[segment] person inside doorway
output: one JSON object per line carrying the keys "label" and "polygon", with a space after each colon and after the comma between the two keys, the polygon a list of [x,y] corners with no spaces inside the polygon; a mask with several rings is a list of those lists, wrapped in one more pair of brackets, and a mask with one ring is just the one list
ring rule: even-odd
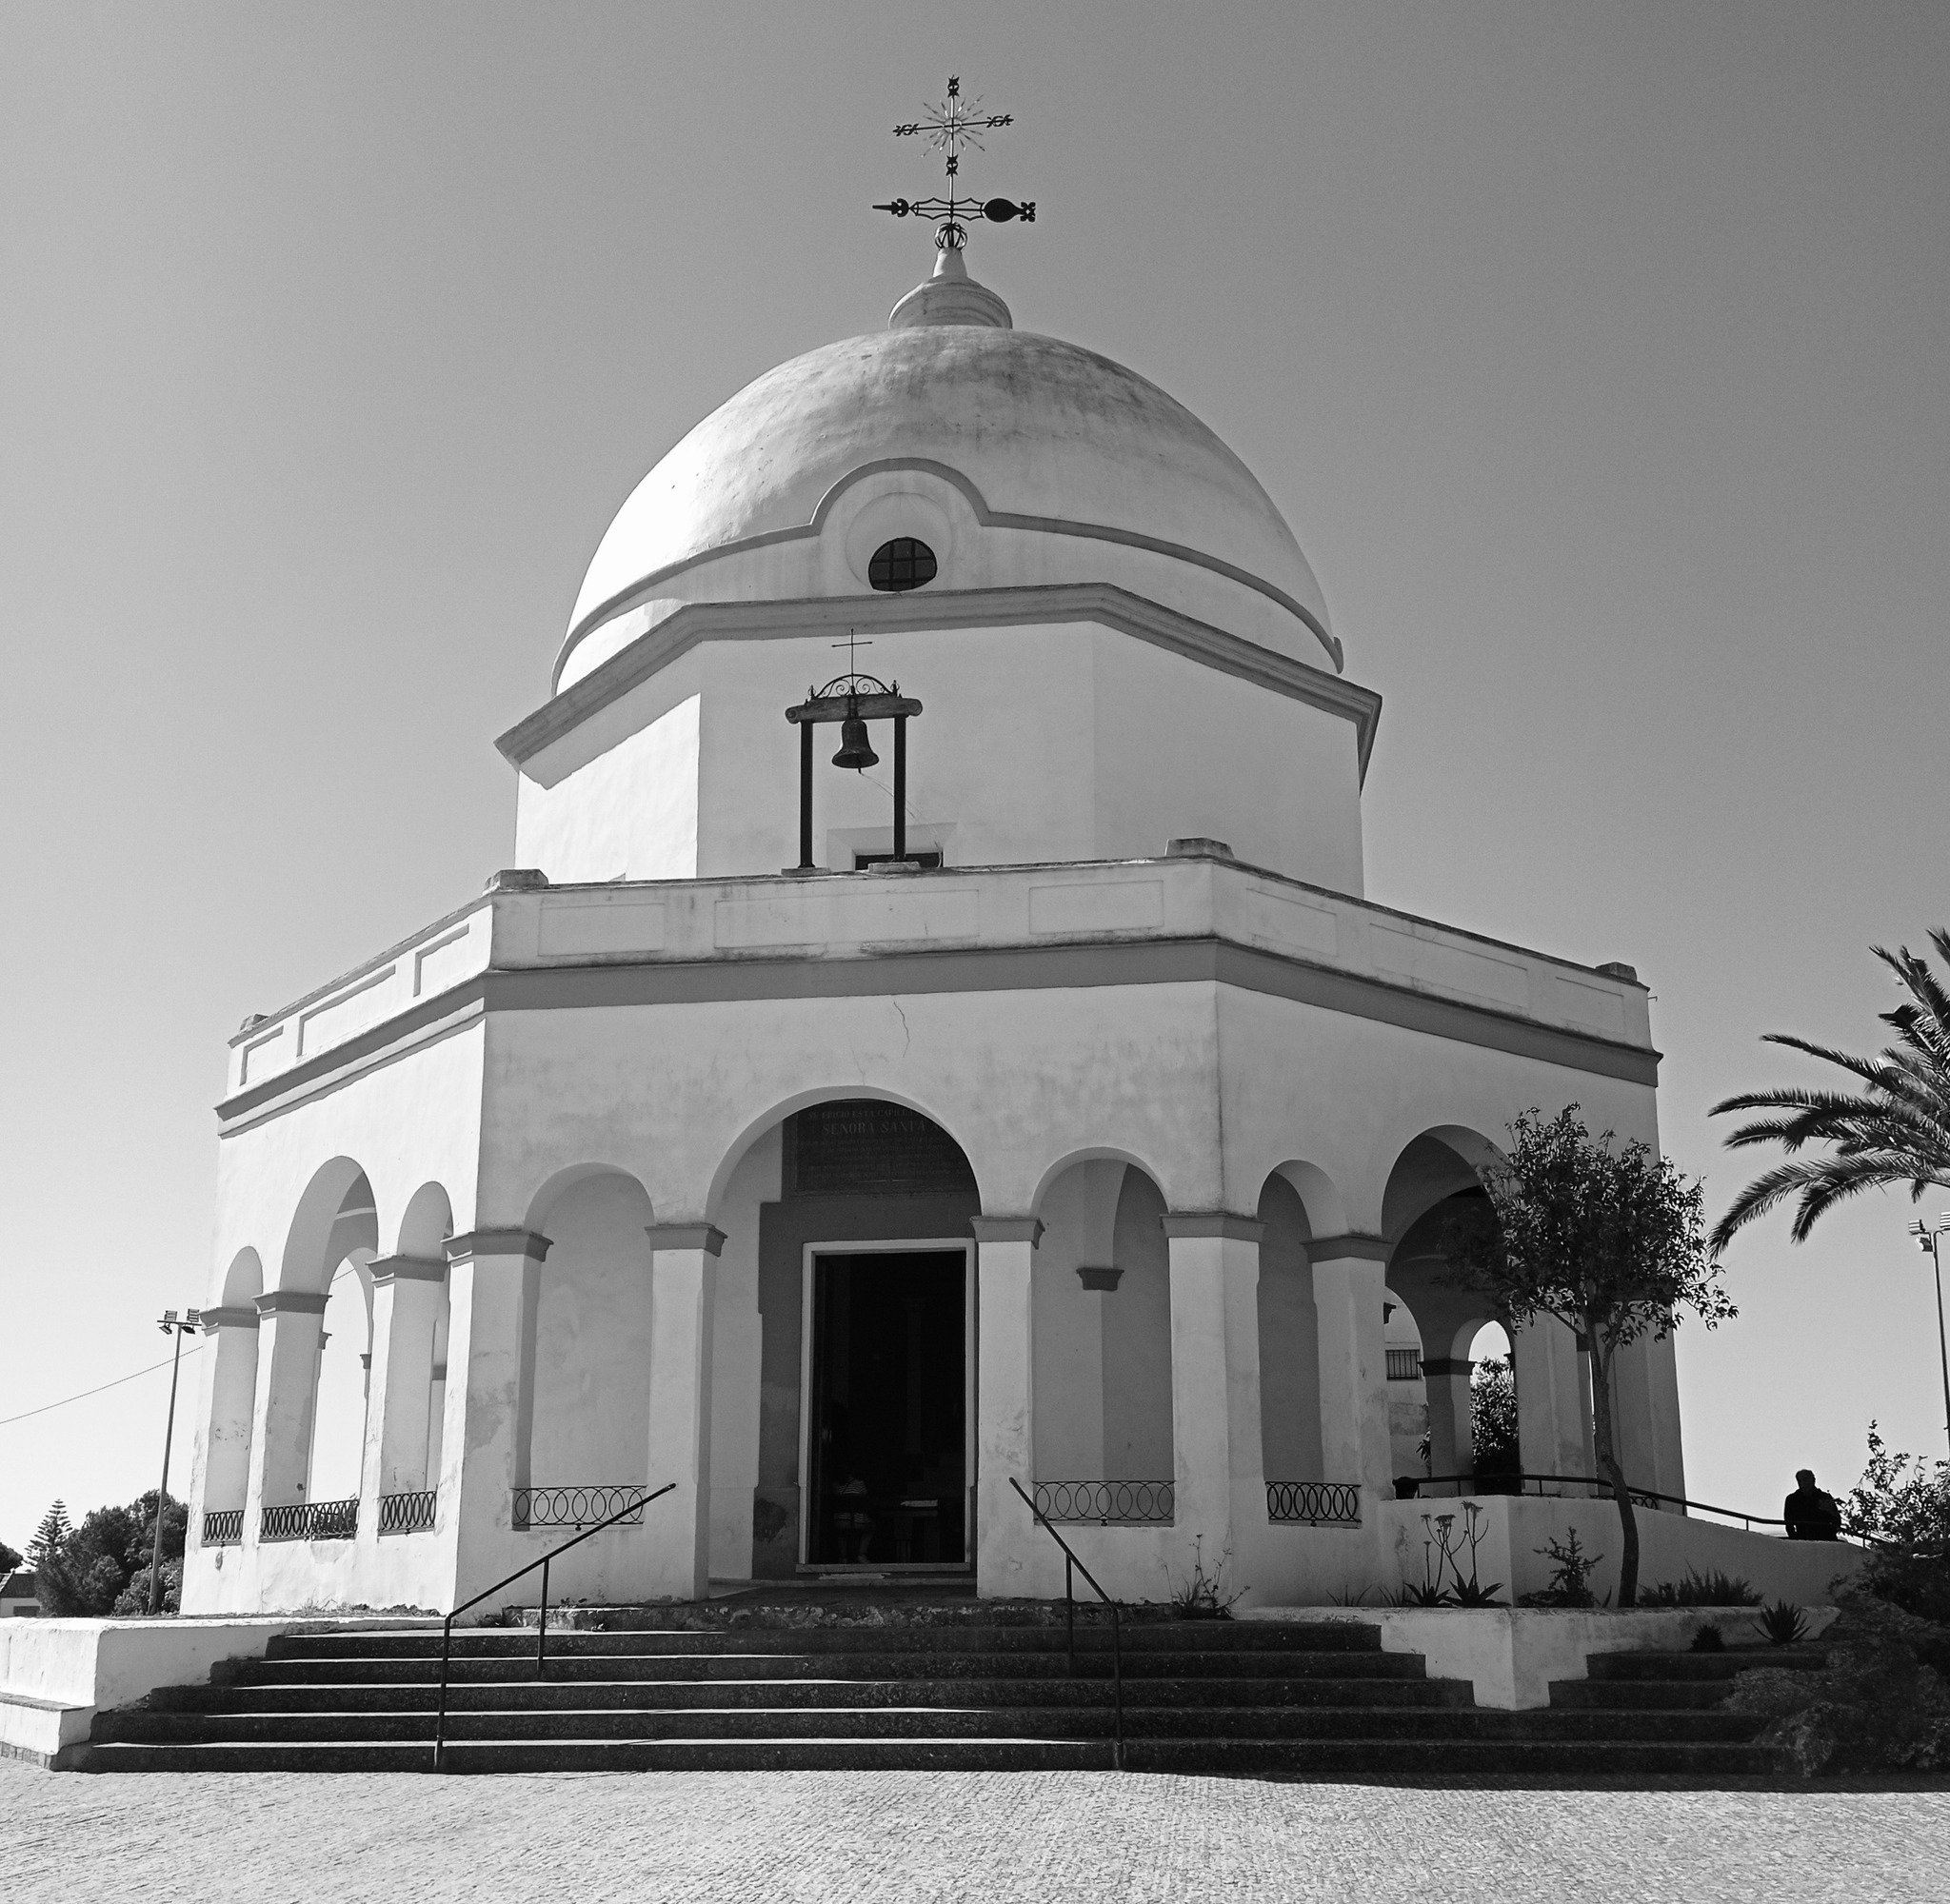
{"label": "person inside doorway", "polygon": [[1804,1469],[1796,1472],[1797,1489],[1785,1498],[1783,1516],[1788,1539],[1839,1540],[1841,1525],[1841,1511],[1833,1497],[1817,1486],[1814,1471]]}

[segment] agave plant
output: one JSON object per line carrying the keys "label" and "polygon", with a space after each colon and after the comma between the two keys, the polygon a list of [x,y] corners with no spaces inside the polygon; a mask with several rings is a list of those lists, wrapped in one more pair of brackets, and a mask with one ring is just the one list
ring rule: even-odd
{"label": "agave plant", "polygon": [[1806,1636],[1807,1624],[1801,1610],[1782,1597],[1767,1604],[1758,1617],[1758,1625],[1770,1644],[1780,1646],[1795,1644]]}
{"label": "agave plant", "polygon": [[[1832,1206],[1865,1189],[1906,1183],[1915,1201],[1932,1185],[1950,1189],[1950,990],[1922,955],[1873,947],[1908,997],[1880,1018],[1897,1032],[1896,1041],[1874,1058],[1859,1057],[1786,1034],[1768,1034],[1765,1039],[1836,1065],[1860,1082],[1860,1090],[1812,1090],[1790,1086],[1739,1095],[1715,1105],[1713,1114],[1763,1113],[1726,1138],[1729,1149],[1778,1141],[1791,1157],[1757,1178],[1742,1190],[1715,1228],[1710,1242],[1717,1253],[1743,1227],[1785,1200],[1800,1196],[1791,1233],[1796,1243],[1806,1240],[1816,1221]],[[1950,930],[1937,928],[1929,936],[1939,957],[1950,967]],[[1811,1145],[1826,1146],[1826,1154],[1804,1158],[1793,1155]]]}

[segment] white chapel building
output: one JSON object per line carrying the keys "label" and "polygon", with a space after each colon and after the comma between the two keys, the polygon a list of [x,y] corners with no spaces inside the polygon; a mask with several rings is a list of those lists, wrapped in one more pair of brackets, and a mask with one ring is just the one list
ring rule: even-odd
{"label": "white chapel building", "polygon": [[[981,1596],[1060,1595],[1064,1560],[1017,1489],[1033,1496],[1116,1595],[1160,1599],[1200,1561],[1262,1604],[1309,1604],[1401,1578],[1389,1534],[1399,1475],[1470,1473],[1469,1354],[1488,1312],[1443,1279],[1443,1222],[1515,1115],[1579,1102],[1591,1125],[1657,1143],[1647,993],[1628,966],[1587,967],[1367,902],[1361,803],[1381,702],[1349,669],[1319,584],[1279,508],[1218,435],[1153,384],[1085,347],[1023,329],[952,248],[881,329],[815,349],[756,378],[670,448],[625,503],[595,551],[541,704],[497,744],[518,773],[516,863],[471,902],[236,1036],[229,1057],[183,1605],[194,1613],[329,1604],[449,1608],[648,1488],[675,1489],[556,1563],[555,1596],[625,1603],[820,1572],[970,1576]],[[1588,1385],[1575,1338],[1548,1322],[1515,1340],[1522,1467],[1540,1476],[1590,1474]],[[1620,1447],[1636,1486],[1684,1495],[1672,1344],[1644,1340],[1620,1357]],[[322,1450],[321,1370],[354,1353],[363,1433]]]}

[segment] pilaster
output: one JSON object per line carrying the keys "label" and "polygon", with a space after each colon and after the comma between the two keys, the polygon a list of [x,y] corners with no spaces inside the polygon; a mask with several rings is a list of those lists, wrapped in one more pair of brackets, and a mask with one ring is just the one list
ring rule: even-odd
{"label": "pilaster", "polygon": [[1317,1313],[1319,1386],[1323,1479],[1358,1484],[1371,1495],[1393,1497],[1383,1315],[1388,1245],[1379,1237],[1352,1234],[1312,1240],[1307,1245]]}
{"label": "pilaster", "polygon": [[1033,1423],[1033,1260],[1045,1226],[1031,1216],[978,1216],[970,1220],[976,1246],[978,1339],[975,1505],[975,1553],[978,1592],[985,1597],[1005,1597],[1023,1590],[1024,1558],[1033,1538],[1047,1540],[1035,1531],[1030,1513],[1009,1484],[1012,1478],[1031,1492],[1035,1476]]}
{"label": "pilaster", "polygon": [[676,1491],[651,1510],[649,1593],[691,1599],[707,1597],[709,1558],[711,1388],[716,1262],[726,1238],[714,1225],[701,1224],[653,1225],[647,1230],[652,1253],[647,1478],[652,1489],[674,1480]]}

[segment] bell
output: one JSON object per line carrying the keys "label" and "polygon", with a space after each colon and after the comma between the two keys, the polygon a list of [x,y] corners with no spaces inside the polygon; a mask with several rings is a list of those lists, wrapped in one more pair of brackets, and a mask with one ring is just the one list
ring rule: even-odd
{"label": "bell", "polygon": [[842,721],[842,744],[831,760],[835,766],[859,770],[877,764],[879,758],[870,747],[866,721],[854,714]]}

